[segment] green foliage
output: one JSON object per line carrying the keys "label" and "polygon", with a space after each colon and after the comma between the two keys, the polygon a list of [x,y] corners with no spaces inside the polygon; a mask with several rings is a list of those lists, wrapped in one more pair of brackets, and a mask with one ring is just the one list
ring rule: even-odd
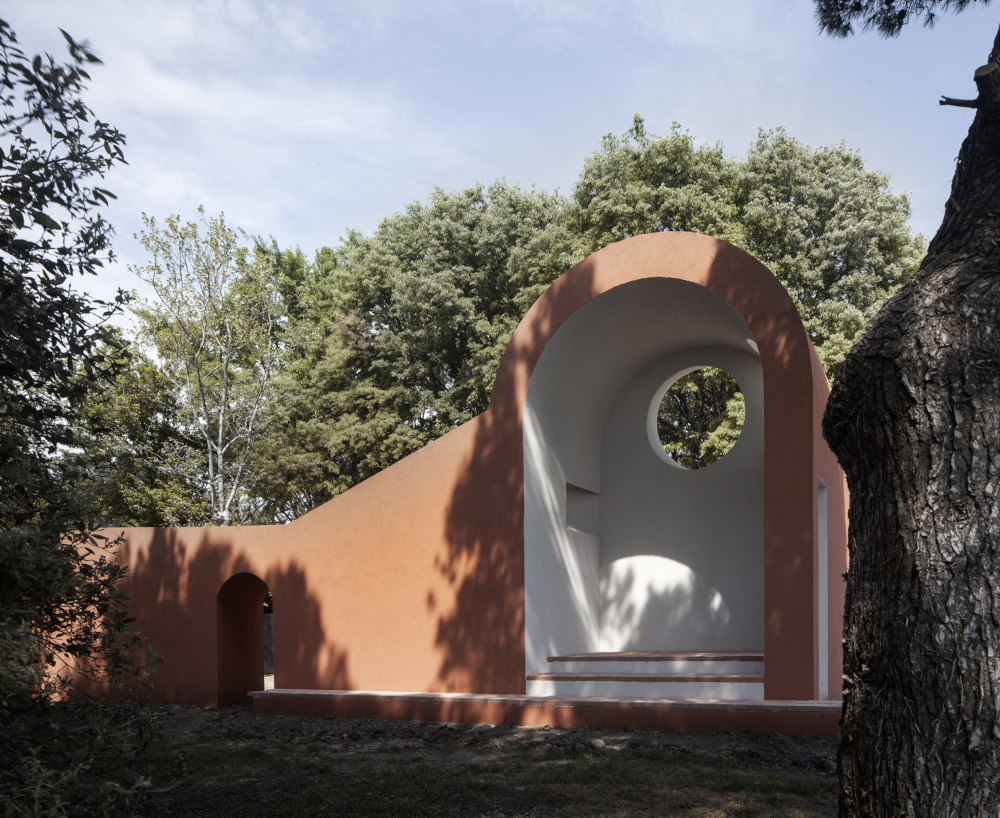
{"label": "green foliage", "polygon": [[259,469],[264,484],[278,488],[268,507],[279,520],[296,515],[363,480],[486,409],[499,361],[519,320],[548,284],[577,260],[571,238],[561,218],[562,200],[550,194],[527,191],[498,182],[486,189],[480,185],[455,194],[436,190],[427,204],[416,203],[382,223],[371,238],[352,231],[339,248],[318,253],[312,281],[304,293],[303,354],[291,366],[283,381],[275,433],[262,445]]}
{"label": "green foliage", "polygon": [[[288,257],[299,289],[289,330],[301,341],[303,351],[282,375],[273,431],[261,443],[252,466],[264,517],[291,519],[388,466],[486,408],[499,361],[516,324],[549,283],[584,256],[614,242],[643,233],[666,230],[694,230],[724,239],[751,252],[774,272],[790,292],[828,372],[833,377],[856,336],[885,299],[915,270],[924,252],[923,240],[908,229],[909,204],[905,196],[891,194],[885,175],[866,169],[859,156],[842,146],[812,150],[780,131],[761,133],[742,161],[727,157],[721,145],[700,146],[676,124],[668,137],[651,136],[638,116],[626,134],[605,136],[600,150],[588,158],[571,200],[499,184],[452,193],[436,190],[428,200],[384,221],[370,238],[353,231],[337,248],[321,250],[310,270],[303,270],[301,257]],[[677,456],[694,466],[707,464],[728,451],[742,427],[742,395],[711,391],[686,399],[712,409],[710,422],[697,426],[684,421],[675,429]],[[710,384],[692,375],[683,385],[708,389]]]}
{"label": "green foliage", "polygon": [[145,786],[136,782],[97,786],[92,777],[135,753],[144,741],[128,695],[114,705],[75,706],[58,701],[70,697],[72,684],[84,680],[125,694],[144,678],[147,670],[135,659],[144,641],[130,628],[117,587],[125,572],[83,528],[85,512],[72,492],[72,468],[56,456],[61,448],[76,445],[83,404],[113,371],[101,344],[113,346],[114,338],[100,326],[117,306],[89,300],[67,286],[68,276],[95,272],[109,253],[110,227],[94,212],[111,194],[89,182],[122,160],[123,135],[94,117],[80,97],[87,75],[82,66],[98,59],[67,35],[72,63],[60,66],[50,56],[27,59],[8,24],[0,20],[0,330],[0,651],[0,783],[5,815],[106,815],[131,810]]}
{"label": "green foliage", "polygon": [[303,252],[299,249],[280,249],[275,239],[271,238],[268,244],[260,237],[253,237],[254,263],[265,267],[270,266],[279,297],[285,313],[291,322],[302,317],[305,309],[303,298],[310,281],[311,267]]}
{"label": "green foliage", "polygon": [[[834,377],[857,336],[882,304],[917,268],[926,250],[922,236],[913,236],[906,221],[911,213],[907,196],[891,194],[886,175],[866,169],[860,156],[842,145],[812,150],[780,130],[761,133],[742,161],[727,158],[721,145],[696,147],[692,137],[675,124],[666,138],[648,134],[639,116],[623,136],[606,135],[601,150],[587,159],[568,213],[587,253],[637,234],[666,230],[688,230],[704,233],[742,247],[768,266],[789,291],[829,377]],[[714,382],[694,373],[676,387],[688,396],[671,409],[678,413],[673,431],[665,431],[669,451],[691,469],[714,461],[734,443],[742,426],[743,403],[732,394],[720,403]],[[700,415],[703,407],[711,407],[711,418],[721,418],[712,430]]]}
{"label": "green foliage", "polygon": [[885,299],[915,271],[926,250],[922,236],[913,236],[906,222],[911,212],[907,196],[891,194],[886,175],[866,169],[860,156],[842,145],[812,150],[780,130],[761,133],[742,162],[725,158],[722,146],[696,148],[692,137],[675,125],[667,138],[649,135],[638,117],[623,137],[605,136],[601,151],[588,158],[574,194],[571,217],[588,253],[633,235],[664,230],[692,230],[723,239],[747,250],[771,269],[789,291],[829,375],[834,376],[855,338]]}
{"label": "green foliage", "polygon": [[845,37],[853,33],[853,22],[859,21],[864,31],[873,30],[886,37],[896,36],[911,19],[922,19],[925,26],[931,27],[935,22],[938,10],[960,12],[977,1],[985,5],[991,0],[816,0],[817,17],[822,31],[831,35]]}
{"label": "green foliage", "polygon": [[81,452],[65,457],[76,469],[76,496],[89,513],[92,524],[99,526],[170,526],[205,525],[211,521],[211,509],[204,491],[206,472],[199,439],[186,434],[177,396],[170,381],[150,359],[123,341],[123,348],[107,353],[122,363],[114,379],[103,389],[90,395],[82,408],[84,424],[75,441]]}
{"label": "green foliage", "polygon": [[101,177],[121,157],[122,135],[96,120],[78,96],[87,77],[82,65],[97,60],[83,47],[69,40],[74,64],[58,65],[51,57],[28,59],[16,44],[14,32],[0,20],[0,126],[4,138],[0,150],[0,325],[4,354],[0,356],[0,514],[9,526],[29,524],[55,506],[59,487],[47,458],[59,446],[73,443],[77,406],[107,368],[95,348],[105,337],[98,325],[114,311],[114,306],[92,301],[70,289],[65,282],[70,275],[96,272],[109,248],[111,229],[91,208],[107,200],[108,192],[85,183],[93,176]]}
{"label": "green foliage", "polygon": [[660,138],[647,133],[642,118],[636,115],[632,127],[620,137],[609,133],[602,139],[602,149],[588,157],[574,192],[570,210],[575,234],[579,234],[585,256],[615,242],[646,233],[673,230],[698,231],[739,245],[741,236],[733,193],[739,170],[737,163],[725,157],[722,145],[696,147],[693,138],[675,123],[669,136]]}
{"label": "green foliage", "polygon": [[[780,131],[762,132],[742,160],[726,156],[721,144],[701,146],[676,124],[666,138],[651,135],[638,116],[624,136],[608,135],[585,164],[571,199],[497,183],[449,193],[440,190],[380,223],[371,237],[352,231],[337,247],[320,250],[311,264],[301,254],[255,238],[253,249],[221,220],[203,220],[208,235],[172,216],[162,229],[151,219],[142,237],[153,261],[137,272],[157,288],[159,302],[137,311],[165,381],[156,387],[137,356],[137,370],[92,410],[96,424],[125,431],[94,438],[91,468],[105,520],[202,521],[206,504],[213,522],[292,520],[486,410],[499,362],[516,325],[545,288],[572,264],[610,243],[652,231],[685,230],[709,234],[742,247],[766,264],[786,286],[830,376],[835,375],[849,347],[882,302],[915,270],[924,252],[923,240],[908,230],[908,199],[890,192],[887,179],[842,145],[812,150]],[[674,431],[677,456],[694,467],[712,462],[730,448],[742,428],[743,397],[692,376],[680,386],[709,390],[684,400],[712,408],[711,421],[697,426],[685,419]],[[160,388],[166,402],[154,409],[134,399],[145,388]],[[204,504],[192,502],[190,490],[196,484],[209,487]],[[199,439],[201,469],[191,467],[190,442]],[[246,340],[224,352],[221,339],[237,336]]]}
{"label": "green foliage", "polygon": [[[65,532],[58,538],[36,525],[15,538],[9,531],[0,541],[0,687],[0,790],[13,815],[131,815],[150,783],[144,780],[117,782],[107,776],[136,757],[150,739],[150,727],[136,695],[146,683],[152,666],[139,664],[136,657],[146,643],[129,625],[118,586],[126,571],[107,552],[109,544],[101,536]],[[113,691],[113,699],[78,701],[80,685]]]}
{"label": "green foliage", "polygon": [[730,451],[735,444],[741,433],[745,420],[745,400],[742,392],[738,392],[728,399],[722,412],[711,425],[700,446],[700,456],[706,464],[716,461]]}
{"label": "green foliage", "polygon": [[718,460],[730,450],[740,435],[745,418],[745,401],[736,381],[724,371],[713,367],[705,367],[689,373],[678,379],[665,394],[658,411],[657,426],[664,449],[674,461],[689,469],[702,468]]}
{"label": "green foliage", "polygon": [[[155,290],[156,299],[132,310],[141,323],[141,338],[157,354],[160,375],[169,383],[179,438],[199,441],[205,498],[214,524],[223,525],[247,523],[259,519],[256,504],[250,492],[253,445],[269,424],[268,404],[280,363],[288,348],[284,331],[289,301],[297,301],[301,260],[258,242],[252,253],[245,233],[227,227],[223,216],[207,219],[199,208],[204,235],[199,234],[199,225],[169,215],[161,229],[153,218],[143,215],[146,228],[140,237],[151,259],[146,265],[131,270]],[[193,475],[183,475],[188,486]],[[184,513],[197,513],[190,506]]]}
{"label": "green foliage", "polygon": [[772,270],[790,293],[829,376],[834,377],[855,339],[888,296],[916,271],[927,249],[922,236],[913,236],[907,222],[911,212],[907,196],[891,194],[887,175],[866,169],[860,156],[842,145],[812,150],[780,130],[761,134],[746,156],[736,193],[739,219],[745,233],[741,245]]}

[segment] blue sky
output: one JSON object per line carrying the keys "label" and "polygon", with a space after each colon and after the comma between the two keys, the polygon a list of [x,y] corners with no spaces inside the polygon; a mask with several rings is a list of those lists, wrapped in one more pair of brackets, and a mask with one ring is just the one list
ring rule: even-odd
{"label": "blue sky", "polygon": [[66,55],[59,28],[91,43],[106,64],[95,68],[87,100],[98,116],[127,134],[127,161],[106,182],[119,197],[107,214],[117,229],[118,263],[84,288],[100,296],[137,285],[125,267],[145,260],[134,235],[141,227],[141,213],[194,219],[198,204],[252,233],[273,235],[281,246],[300,246],[307,254],[338,241],[348,227],[371,233],[381,219],[426,196],[434,185],[450,190],[503,177],[510,182],[570,193],[585,158],[608,132],[623,133],[638,112],[652,133],[667,133],[675,120],[702,142],[722,141],[730,154],[742,155],[759,130],[779,127],[813,147],[844,141],[913,198],[913,227],[930,238],[940,221],[958,150],[974,112],[937,105],[938,96],[975,97],[972,71],[986,59],[1000,20],[1000,5],[941,17],[932,31],[913,24],[892,42],[865,33],[842,41],[819,35],[810,0],[620,0],[615,3],[560,0],[467,2],[182,0],[18,0],[3,12],[27,51]]}

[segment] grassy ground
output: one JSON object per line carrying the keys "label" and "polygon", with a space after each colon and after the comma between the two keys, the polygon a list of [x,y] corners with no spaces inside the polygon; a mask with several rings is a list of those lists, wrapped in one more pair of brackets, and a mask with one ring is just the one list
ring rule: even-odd
{"label": "grassy ground", "polygon": [[706,758],[652,749],[602,748],[585,745],[553,746],[542,741],[531,746],[487,739],[490,728],[484,727],[480,741],[437,741],[421,747],[300,739],[229,737],[204,730],[177,740],[168,736],[153,743],[135,770],[159,783],[177,777],[178,753],[183,753],[186,780],[160,814],[176,816],[275,816],[535,816],[730,816],[742,818],[828,816],[836,815],[836,783],[830,776],[768,771],[754,763],[729,756]]}

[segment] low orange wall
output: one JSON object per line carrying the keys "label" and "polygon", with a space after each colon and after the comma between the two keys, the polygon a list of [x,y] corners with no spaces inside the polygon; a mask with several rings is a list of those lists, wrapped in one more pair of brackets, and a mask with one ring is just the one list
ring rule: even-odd
{"label": "low orange wall", "polygon": [[[126,530],[120,556],[130,569],[126,587],[130,615],[165,660],[153,679],[156,699],[173,703],[217,704],[218,696],[217,595],[226,580],[244,572],[260,577],[273,593],[275,686],[328,689],[390,689],[432,691],[524,692],[523,600],[523,549],[510,547],[513,533],[521,530],[520,451],[495,451],[480,441],[489,435],[489,412],[431,444],[322,507],[286,526]],[[460,501],[464,498],[483,498],[483,502]]]}

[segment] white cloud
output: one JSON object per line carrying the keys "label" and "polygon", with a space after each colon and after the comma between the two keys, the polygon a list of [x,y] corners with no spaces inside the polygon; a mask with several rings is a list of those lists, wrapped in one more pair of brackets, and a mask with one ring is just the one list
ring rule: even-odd
{"label": "white cloud", "polygon": [[[937,94],[967,95],[977,50],[988,51],[995,19],[977,9],[943,19],[932,33],[915,28],[893,43],[866,36],[839,42],[817,36],[811,3],[800,0],[686,2],[682,0],[494,0],[488,3],[315,0],[88,0],[33,0],[5,12],[27,50],[66,54],[57,26],[92,42],[106,63],[95,69],[87,99],[98,115],[126,132],[128,167],[118,169],[107,181],[120,198],[109,213],[118,230],[117,250],[124,261],[141,262],[142,250],[130,236],[140,228],[140,212],[193,218],[197,204],[226,212],[229,222],[308,251],[336,241],[347,225],[367,230],[438,184],[447,189],[498,178],[567,191],[603,133],[624,131],[638,111],[651,131],[665,133],[676,119],[702,141],[723,140],[730,152],[743,152],[760,127],[785,126],[791,134],[815,146],[845,139],[871,163],[891,173],[895,187],[913,191],[918,229],[935,229],[968,116],[936,106]],[[105,273],[101,287],[131,286],[122,267]]]}

